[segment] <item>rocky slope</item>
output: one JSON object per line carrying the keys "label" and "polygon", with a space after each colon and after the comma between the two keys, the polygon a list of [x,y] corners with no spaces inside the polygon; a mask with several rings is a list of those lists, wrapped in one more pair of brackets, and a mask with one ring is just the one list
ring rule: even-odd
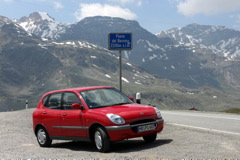
{"label": "rocky slope", "polygon": [[239,51],[238,47],[240,44],[239,38],[240,32],[219,26],[208,26],[193,24],[179,29],[175,28],[167,31],[163,31],[155,35],[149,32],[140,26],[138,22],[126,20],[120,18],[102,17],[92,17],[86,18],[78,22],[70,24],[64,24],[57,22],[45,13],[40,13],[36,12],[17,21],[24,29],[30,33],[46,39],[57,41],[70,41],[68,40],[86,41],[107,48],[108,44],[108,32],[133,32],[133,49],[130,51],[125,51],[124,56],[128,61],[141,67],[150,73],[162,78],[169,79],[181,84],[186,87],[196,88],[206,86],[222,89],[230,88],[239,89],[240,83],[239,71],[236,69],[239,64]]}

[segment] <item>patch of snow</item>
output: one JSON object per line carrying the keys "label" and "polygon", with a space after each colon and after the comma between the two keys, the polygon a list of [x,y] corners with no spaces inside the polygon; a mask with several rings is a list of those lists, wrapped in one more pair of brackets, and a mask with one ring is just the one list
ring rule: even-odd
{"label": "patch of snow", "polygon": [[137,42],[138,45],[139,43],[145,41],[143,39],[139,39]]}
{"label": "patch of snow", "polygon": [[44,41],[48,41],[48,39],[42,37],[41,39]]}
{"label": "patch of snow", "polygon": [[146,78],[140,75],[137,75],[139,74],[141,73],[139,73],[137,74],[134,74],[135,76],[140,78],[144,79]]}
{"label": "patch of snow", "polygon": [[127,60],[129,60],[129,55],[127,51],[124,51],[124,54]]}
{"label": "patch of snow", "polygon": [[64,45],[64,43],[62,41],[61,43],[57,42],[52,42],[53,44],[60,45]]}
{"label": "patch of snow", "polygon": [[142,85],[140,82],[134,82],[137,84]]}
{"label": "patch of snow", "polygon": [[46,49],[48,48],[42,45],[43,44],[39,44],[37,45],[44,49]]}
{"label": "patch of snow", "polygon": [[127,78],[122,77],[122,80],[128,83],[130,82],[126,79]]}
{"label": "patch of snow", "polygon": [[110,77],[107,73],[105,76],[109,78],[111,78],[111,75]]}
{"label": "patch of snow", "polygon": [[153,59],[157,58],[157,55],[153,54],[153,55],[149,57],[149,60],[153,60]]}
{"label": "patch of snow", "polygon": [[53,19],[45,12],[38,12],[40,16],[41,16],[43,20],[53,21]]}
{"label": "patch of snow", "polygon": [[126,63],[127,65],[132,66],[132,64],[128,63]]}
{"label": "patch of snow", "polygon": [[150,52],[154,51],[150,48],[148,48],[148,51]]}
{"label": "patch of snow", "polygon": [[151,44],[150,42],[146,40],[147,44],[148,42],[149,47],[150,47],[154,49],[160,49],[160,47],[156,44]]}

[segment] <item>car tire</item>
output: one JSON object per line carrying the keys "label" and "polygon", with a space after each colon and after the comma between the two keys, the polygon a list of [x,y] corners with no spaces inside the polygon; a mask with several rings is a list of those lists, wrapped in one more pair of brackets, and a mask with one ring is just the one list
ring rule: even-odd
{"label": "car tire", "polygon": [[143,138],[146,143],[150,143],[155,141],[157,137],[157,134],[151,134],[153,135],[143,136]]}
{"label": "car tire", "polygon": [[37,133],[36,131],[37,140],[40,146],[43,147],[47,147],[51,146],[52,141],[49,136],[45,129],[43,127],[39,127],[41,128],[38,128]]}
{"label": "car tire", "polygon": [[110,142],[106,132],[100,127],[99,127],[95,130],[94,135],[94,139],[95,145],[98,151],[101,152],[108,152],[110,148]]}

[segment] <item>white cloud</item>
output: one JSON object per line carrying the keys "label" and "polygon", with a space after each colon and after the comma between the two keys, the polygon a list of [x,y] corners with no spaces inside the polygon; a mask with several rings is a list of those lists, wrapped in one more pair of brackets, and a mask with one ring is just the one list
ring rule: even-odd
{"label": "white cloud", "polygon": [[[142,6],[142,0],[107,0],[109,1],[121,4],[131,4],[129,3],[136,4],[138,6]],[[147,0],[145,0],[145,1],[146,1]]]}
{"label": "white cloud", "polygon": [[109,0],[112,1],[122,3],[131,3],[135,1],[136,0]]}
{"label": "white cloud", "polygon": [[54,4],[53,5],[55,9],[61,9],[65,7],[63,6],[62,3],[56,1],[52,3]]}
{"label": "white cloud", "polygon": [[128,9],[126,8],[122,8],[118,6],[114,6],[106,4],[94,3],[90,4],[80,4],[80,8],[74,13],[75,18],[78,20],[80,20],[86,17],[99,16],[119,17],[122,18],[132,20],[137,18],[136,14],[135,14]]}
{"label": "white cloud", "polygon": [[119,3],[123,4],[136,2],[135,1],[137,0],[108,0],[110,1]]}
{"label": "white cloud", "polygon": [[240,0],[176,0],[177,4],[178,12],[186,16],[193,16],[197,14],[201,14],[210,15],[227,12],[235,11],[240,9]]}
{"label": "white cloud", "polygon": [[142,6],[142,1],[138,1],[137,4],[138,6]]}
{"label": "white cloud", "polygon": [[0,3],[2,1],[8,3],[14,2],[14,0],[0,0]]}

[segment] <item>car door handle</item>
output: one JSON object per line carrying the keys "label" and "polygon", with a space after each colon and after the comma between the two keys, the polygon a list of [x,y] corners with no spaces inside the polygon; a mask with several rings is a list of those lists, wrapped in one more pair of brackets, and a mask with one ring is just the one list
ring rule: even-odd
{"label": "car door handle", "polygon": [[62,116],[67,116],[67,114],[62,114]]}
{"label": "car door handle", "polygon": [[42,112],[42,114],[47,114],[47,112]]}

